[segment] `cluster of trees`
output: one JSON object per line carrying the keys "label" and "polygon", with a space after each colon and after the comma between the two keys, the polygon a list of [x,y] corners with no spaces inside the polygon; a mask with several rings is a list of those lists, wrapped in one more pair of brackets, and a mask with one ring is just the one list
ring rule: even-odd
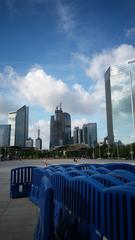
{"label": "cluster of trees", "polygon": [[49,158],[74,158],[74,157],[78,158],[82,158],[82,157],[86,158],[90,158],[119,159],[121,158],[126,159],[135,159],[135,143],[128,145],[124,145],[117,143],[119,144],[113,145],[103,144],[102,146],[98,145],[97,147],[93,148],[88,148],[88,147],[80,149],[70,150],[66,147],[66,149],[56,149],[52,151],[46,150],[37,150],[33,148],[22,149],[20,148],[0,148],[0,156],[1,160],[23,159],[30,159]]}

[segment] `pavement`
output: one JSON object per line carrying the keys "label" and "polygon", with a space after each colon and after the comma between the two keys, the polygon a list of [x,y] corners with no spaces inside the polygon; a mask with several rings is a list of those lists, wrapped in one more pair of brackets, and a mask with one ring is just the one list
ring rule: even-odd
{"label": "pavement", "polygon": [[[30,165],[31,166],[45,166],[46,161],[45,159],[43,160],[32,160],[10,161],[0,162],[0,240],[33,240],[33,238],[35,227],[37,222],[39,209],[33,204],[30,202],[28,198],[10,199],[9,196],[10,174],[11,169],[17,167]],[[63,159],[62,159],[56,160],[47,160],[47,164],[53,164],[74,163],[72,158],[67,160]],[[94,160],[86,160],[80,159],[82,160],[78,160],[78,163],[101,163],[114,162],[114,160],[100,160],[102,159]],[[118,162],[126,162],[134,164],[135,162],[135,161],[122,161],[124,160]],[[116,159],[115,162],[117,162]]]}

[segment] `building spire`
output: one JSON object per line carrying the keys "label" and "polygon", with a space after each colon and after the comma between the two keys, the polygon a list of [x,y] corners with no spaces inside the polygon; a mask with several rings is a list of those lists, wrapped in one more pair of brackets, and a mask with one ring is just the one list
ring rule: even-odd
{"label": "building spire", "polygon": [[40,128],[38,126],[38,138],[40,138]]}

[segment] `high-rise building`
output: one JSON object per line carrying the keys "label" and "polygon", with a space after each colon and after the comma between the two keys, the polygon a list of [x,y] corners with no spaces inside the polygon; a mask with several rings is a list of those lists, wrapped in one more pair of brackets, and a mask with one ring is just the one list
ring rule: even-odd
{"label": "high-rise building", "polygon": [[10,112],[8,115],[8,123],[11,124],[11,132],[10,145],[12,146],[16,145],[15,146],[25,147],[26,145],[26,141],[28,137],[28,115],[29,117],[28,107],[26,107],[25,105],[19,109],[15,112]]}
{"label": "high-rise building", "polygon": [[133,60],[120,65],[116,65],[109,67],[105,74],[105,82],[106,102],[107,122],[108,140],[111,145],[115,142],[120,141],[124,144],[127,144],[132,142],[135,141],[135,60]]}
{"label": "high-rise building", "polygon": [[16,116],[16,112],[11,112],[9,113],[8,114],[8,124],[12,125],[11,126],[10,143],[10,146],[14,146],[15,144],[15,130]]}
{"label": "high-rise building", "polygon": [[11,125],[7,124],[1,124],[0,127],[0,147],[6,147],[10,145],[10,135]]}
{"label": "high-rise building", "polygon": [[38,127],[38,136],[36,140],[35,141],[35,147],[39,150],[43,149],[42,148],[42,139],[40,137],[40,129]]}
{"label": "high-rise building", "polygon": [[84,124],[82,129],[83,131],[83,142],[84,144],[88,144],[88,146],[92,147],[96,147],[97,143],[97,123],[86,123],[88,124]]}
{"label": "high-rise building", "polygon": [[50,123],[50,149],[52,149],[57,146],[61,146],[69,144],[71,141],[71,121],[70,114],[67,113],[62,111],[61,105],[60,104],[60,108],[56,107],[55,114],[56,115],[51,116]]}
{"label": "high-rise building", "polygon": [[75,127],[74,129],[73,136],[74,140],[74,144],[78,144],[79,142],[79,127]]}
{"label": "high-rise building", "polygon": [[79,129],[78,139],[78,143],[81,144],[83,143],[83,130],[81,129]]}
{"label": "high-rise building", "polygon": [[97,124],[95,123],[88,123],[83,125],[82,129],[78,128],[80,127],[75,127],[74,130],[74,144],[79,144],[83,143],[86,144],[91,147],[95,147],[97,144]]}

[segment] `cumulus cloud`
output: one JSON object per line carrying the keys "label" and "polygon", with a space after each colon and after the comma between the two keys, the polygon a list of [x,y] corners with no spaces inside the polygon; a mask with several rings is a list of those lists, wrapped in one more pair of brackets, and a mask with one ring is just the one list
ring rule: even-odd
{"label": "cumulus cloud", "polygon": [[118,47],[116,47],[112,49],[104,50],[100,53],[95,55],[91,58],[89,67],[86,72],[89,77],[94,81],[97,82],[104,81],[104,74],[108,67],[112,65],[116,65],[124,62],[131,59],[135,58],[135,47],[134,47],[131,45],[125,44],[123,44]]}
{"label": "cumulus cloud", "polygon": [[66,111],[76,114],[78,113],[83,114],[92,114],[96,111],[96,107],[99,102],[99,96],[94,95],[92,91],[90,90],[85,90],[81,85],[77,84],[77,83],[70,87],[62,80],[54,78],[53,76],[49,75],[45,72],[43,68],[42,68],[38,66],[29,70],[29,72],[24,76],[19,78],[19,76],[15,82],[14,81],[14,86],[20,94],[21,96],[25,97],[29,104],[34,104],[42,106],[45,110],[50,111],[54,111],[55,107],[61,102],[63,103],[64,109]]}

